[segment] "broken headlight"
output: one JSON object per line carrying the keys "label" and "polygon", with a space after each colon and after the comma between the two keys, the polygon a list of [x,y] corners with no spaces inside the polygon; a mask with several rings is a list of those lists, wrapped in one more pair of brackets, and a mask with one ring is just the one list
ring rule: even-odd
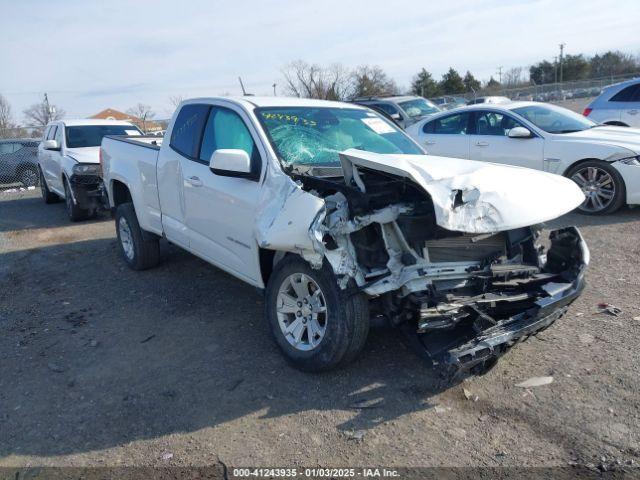
{"label": "broken headlight", "polygon": [[640,166],[640,155],[632,157],[630,157],[619,160],[620,162],[625,164],[627,165]]}
{"label": "broken headlight", "polygon": [[73,174],[80,175],[98,175],[100,172],[100,164],[77,164],[72,167]]}

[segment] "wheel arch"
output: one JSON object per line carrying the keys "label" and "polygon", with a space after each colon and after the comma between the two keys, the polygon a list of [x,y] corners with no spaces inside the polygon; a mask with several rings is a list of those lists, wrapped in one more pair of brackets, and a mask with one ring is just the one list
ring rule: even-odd
{"label": "wheel arch", "polygon": [[119,180],[115,179],[111,181],[110,188],[112,207],[115,208],[124,203],[133,202],[133,201],[129,187],[123,182]]}

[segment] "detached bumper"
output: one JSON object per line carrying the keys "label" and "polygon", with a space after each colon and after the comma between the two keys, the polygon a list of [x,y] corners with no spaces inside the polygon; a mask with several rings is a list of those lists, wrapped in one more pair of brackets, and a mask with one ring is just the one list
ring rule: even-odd
{"label": "detached bumper", "polygon": [[81,175],[75,174],[70,177],[70,184],[74,200],[81,208],[94,211],[105,209],[108,205],[104,202],[105,197],[102,178],[96,175]]}
{"label": "detached bumper", "polygon": [[522,288],[535,297],[514,307],[509,316],[501,316],[499,320],[491,319],[492,312],[490,308],[486,311],[489,322],[475,322],[472,327],[468,325],[441,332],[436,331],[414,334],[413,345],[420,346],[421,353],[430,363],[452,374],[461,371],[484,372],[493,366],[501,355],[505,353],[514,345],[547,328],[566,313],[570,304],[580,295],[585,285],[585,271],[590,259],[590,253],[579,231],[574,226],[551,232],[552,246],[548,253],[545,270],[553,277],[546,282],[538,281],[533,286],[523,283]]}
{"label": "detached bumper", "polygon": [[464,344],[448,351],[439,359],[446,367],[456,370],[470,370],[476,367],[487,367],[496,361],[498,357],[505,353],[514,345],[544,330],[565,314],[569,306],[581,293],[585,286],[584,271],[573,281],[556,294],[537,301],[536,307],[503,321],[499,324],[483,331],[479,336]]}

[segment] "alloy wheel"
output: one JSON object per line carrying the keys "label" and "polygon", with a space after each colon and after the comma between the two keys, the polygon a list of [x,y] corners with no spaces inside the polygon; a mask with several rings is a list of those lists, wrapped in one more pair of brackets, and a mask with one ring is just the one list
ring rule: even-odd
{"label": "alloy wheel", "polygon": [[326,331],[328,315],[325,297],[318,284],[310,276],[300,273],[295,273],[285,278],[278,291],[276,309],[279,326],[288,343],[298,350],[307,351],[315,349],[323,339]]}
{"label": "alloy wheel", "polygon": [[120,242],[122,246],[125,255],[129,260],[133,260],[134,256],[134,250],[133,239],[131,231],[125,217],[121,217],[118,222],[118,226]]}
{"label": "alloy wheel", "polygon": [[593,166],[589,166],[576,171],[570,178],[577,183],[582,190],[586,198],[579,208],[588,212],[598,212],[604,210],[613,202],[616,192],[616,186],[614,180],[610,174],[604,170]]}

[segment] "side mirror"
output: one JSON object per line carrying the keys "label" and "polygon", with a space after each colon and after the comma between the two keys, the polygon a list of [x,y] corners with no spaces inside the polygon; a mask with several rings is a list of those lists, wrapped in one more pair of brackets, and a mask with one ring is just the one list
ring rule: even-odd
{"label": "side mirror", "polygon": [[402,121],[403,119],[404,118],[400,115],[401,114],[396,112],[390,115],[393,120],[398,121]]}
{"label": "side mirror", "polygon": [[531,131],[524,127],[515,127],[509,130],[508,135],[509,138],[529,138],[533,137]]}
{"label": "side mirror", "polygon": [[244,150],[238,149],[219,149],[214,151],[210,159],[209,168],[216,174],[224,176],[240,176],[238,177],[248,176],[251,172],[251,161],[249,155]]}
{"label": "side mirror", "polygon": [[45,140],[43,143],[43,149],[48,150],[54,150],[58,151],[60,150],[60,146],[56,140],[50,139],[49,140]]}

